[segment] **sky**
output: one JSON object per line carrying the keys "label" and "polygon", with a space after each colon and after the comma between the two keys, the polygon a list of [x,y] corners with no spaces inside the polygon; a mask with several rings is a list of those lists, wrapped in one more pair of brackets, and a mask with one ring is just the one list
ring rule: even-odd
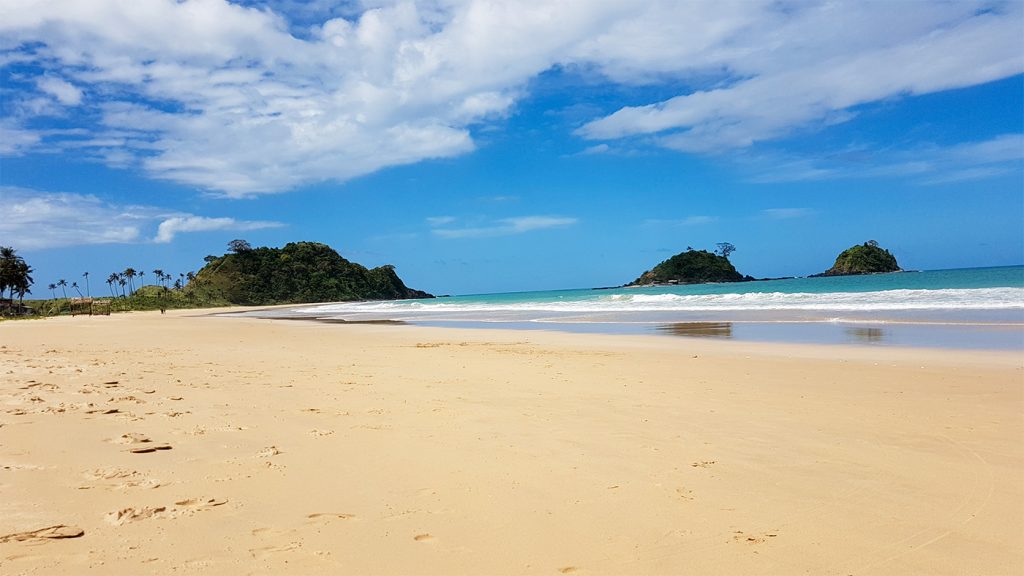
{"label": "sky", "polygon": [[197,271],[207,254],[223,254],[229,241],[241,237],[257,247],[316,240],[369,267],[392,263],[408,285],[442,295],[621,285],[687,247],[712,250],[721,241],[737,246],[730,259],[741,273],[762,277],[805,275],[826,270],[841,250],[872,239],[891,250],[905,270],[1024,264],[1024,2],[613,1],[453,0],[404,1],[192,0],[0,0],[0,245],[14,247],[34,268],[35,296],[46,297],[48,283],[123,270]]}

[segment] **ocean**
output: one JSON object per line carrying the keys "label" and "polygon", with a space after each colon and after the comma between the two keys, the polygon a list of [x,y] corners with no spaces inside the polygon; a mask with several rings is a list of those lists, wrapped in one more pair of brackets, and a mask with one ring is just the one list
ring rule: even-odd
{"label": "ocean", "polygon": [[310,305],[289,309],[288,315],[348,322],[393,321],[428,325],[536,328],[585,332],[666,334],[675,336],[804,342],[878,344],[980,348],[1024,349],[1024,266],[906,272],[875,275],[820,278],[799,278],[748,282],[638,288],[580,289],[456,296],[427,300],[356,302]]}

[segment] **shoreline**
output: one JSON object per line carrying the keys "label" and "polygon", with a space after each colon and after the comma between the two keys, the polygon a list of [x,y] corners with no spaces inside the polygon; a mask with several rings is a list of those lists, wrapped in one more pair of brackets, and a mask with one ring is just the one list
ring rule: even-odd
{"label": "shoreline", "polygon": [[737,319],[730,315],[721,320],[709,319],[682,321],[573,321],[562,318],[526,321],[495,320],[491,321],[419,318],[346,318],[335,315],[315,315],[296,311],[324,305],[294,305],[263,309],[218,312],[213,315],[342,324],[389,324],[472,330],[549,331],[571,334],[594,334],[675,337],[695,339],[836,346],[846,345],[942,349],[951,350],[987,350],[1024,351],[1024,323],[1006,321],[998,322],[923,320],[854,318],[846,319]]}

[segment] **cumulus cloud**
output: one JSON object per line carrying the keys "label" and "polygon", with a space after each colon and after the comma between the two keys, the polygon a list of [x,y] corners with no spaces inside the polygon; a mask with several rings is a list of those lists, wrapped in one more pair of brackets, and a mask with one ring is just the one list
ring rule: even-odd
{"label": "cumulus cloud", "polygon": [[[23,153],[34,146],[81,147],[86,155],[119,167],[139,166],[153,176],[236,197],[281,191],[320,181],[342,181],[391,166],[464,154],[474,150],[473,130],[510,113],[537,76],[556,67],[627,85],[698,86],[663,100],[626,107],[586,122],[577,133],[588,141],[633,138],[685,152],[713,152],[786,136],[796,129],[848,120],[858,105],[884,99],[968,86],[1024,72],[1024,53],[1020,49],[1021,3],[788,2],[731,0],[718,2],[632,1],[572,2],[449,0],[300,3],[295,0],[174,2],[169,0],[0,0],[0,66],[19,65],[12,116],[0,129],[17,140],[0,139],[0,154]],[[39,114],[65,114],[68,106],[85,109],[73,118],[91,133],[85,138],[32,131]],[[92,143],[120,139],[113,149]],[[607,151],[599,141],[589,151]]]}
{"label": "cumulus cloud", "polygon": [[0,185],[0,196],[3,200],[4,217],[0,219],[0,240],[21,249],[38,249],[85,245],[148,242],[145,232],[158,223],[155,242],[169,242],[176,233],[216,230],[250,230],[280,226],[280,223],[241,221],[230,218],[209,218],[180,213],[152,206],[110,204],[92,195],[46,192]]}
{"label": "cumulus cloud", "polygon": [[265,221],[241,221],[227,217],[215,218],[196,216],[175,216],[162,221],[158,226],[157,233],[153,241],[157,243],[170,243],[178,233],[187,232],[220,231],[245,231],[281,227],[282,223]]}
{"label": "cumulus cloud", "polygon": [[432,233],[437,236],[444,238],[476,238],[515,235],[544,229],[561,228],[571,226],[577,223],[579,219],[570,217],[546,216],[535,215],[500,219],[484,226],[457,228],[433,228]]}

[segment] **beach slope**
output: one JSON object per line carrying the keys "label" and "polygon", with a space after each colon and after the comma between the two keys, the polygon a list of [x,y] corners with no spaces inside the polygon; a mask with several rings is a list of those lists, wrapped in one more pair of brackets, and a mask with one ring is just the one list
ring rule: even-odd
{"label": "beach slope", "polygon": [[888,574],[1021,574],[1024,570],[1024,380],[1020,354],[714,342],[687,339],[358,325],[199,316],[194,311],[0,323],[0,573],[7,574]]}

